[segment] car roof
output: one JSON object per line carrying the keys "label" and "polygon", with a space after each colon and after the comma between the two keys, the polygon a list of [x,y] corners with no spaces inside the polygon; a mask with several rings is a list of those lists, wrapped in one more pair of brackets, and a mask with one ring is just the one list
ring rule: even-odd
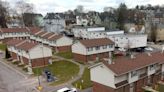
{"label": "car roof", "polygon": [[58,90],[56,91],[58,92],[67,92],[65,91],[70,90],[70,89],[66,87]]}

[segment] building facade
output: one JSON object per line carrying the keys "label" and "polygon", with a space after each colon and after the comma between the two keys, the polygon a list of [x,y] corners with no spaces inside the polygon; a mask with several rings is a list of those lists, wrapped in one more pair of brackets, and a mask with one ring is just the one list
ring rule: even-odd
{"label": "building facade", "polygon": [[52,63],[52,58],[51,60],[52,55],[52,51],[51,48],[46,46],[35,43],[30,42],[26,40],[23,40],[13,39],[9,41],[8,40],[7,45],[8,51],[10,51],[11,57],[13,60],[14,61],[18,62],[19,64],[23,64],[27,66],[30,72],[32,69],[33,68],[38,67],[42,67],[47,65],[51,63]]}
{"label": "building facade", "polygon": [[80,41],[73,44],[72,46],[72,50],[73,56],[75,61],[82,62],[86,63],[90,61],[96,61],[100,60],[104,58],[109,58],[111,56],[111,52],[114,51],[114,44],[110,39],[104,38],[99,38],[101,39],[96,39],[84,40],[80,40]]}
{"label": "building facade", "polygon": [[164,76],[163,77],[164,69],[164,54],[160,52],[155,52],[157,53],[148,54],[144,53],[130,58],[121,58],[114,60],[104,61],[91,67],[91,79],[93,82],[93,92],[144,92],[144,90],[142,88],[142,87],[147,86],[155,86],[155,83],[156,85],[158,81],[163,80]]}

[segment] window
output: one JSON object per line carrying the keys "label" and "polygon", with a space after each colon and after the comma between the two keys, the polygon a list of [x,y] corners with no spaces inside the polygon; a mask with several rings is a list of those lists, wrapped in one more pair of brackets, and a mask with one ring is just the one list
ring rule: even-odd
{"label": "window", "polygon": [[94,49],[91,47],[86,49],[89,51],[92,51]]}
{"label": "window", "polygon": [[154,70],[155,69],[155,65],[150,65],[150,70]]}
{"label": "window", "polygon": [[96,50],[99,50],[101,48],[98,46],[97,45]]}
{"label": "window", "polygon": [[109,45],[109,48],[113,48],[113,45]]}
{"label": "window", "polygon": [[131,73],[131,77],[137,76],[137,71],[132,71]]}
{"label": "window", "polygon": [[103,46],[103,49],[106,49],[107,47],[108,46]]}

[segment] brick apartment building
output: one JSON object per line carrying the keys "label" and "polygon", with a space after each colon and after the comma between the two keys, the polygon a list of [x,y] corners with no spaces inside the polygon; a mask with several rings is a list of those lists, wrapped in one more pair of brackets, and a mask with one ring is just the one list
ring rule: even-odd
{"label": "brick apartment building", "polygon": [[30,39],[34,41],[35,42],[42,43],[46,45],[51,46],[53,49],[54,50],[57,52],[64,52],[71,51],[71,45],[73,44],[73,40],[71,38],[61,35],[50,32],[45,31],[38,29],[30,28],[30,30],[32,30],[30,35]]}
{"label": "brick apartment building", "polygon": [[158,52],[154,52],[156,53],[147,53],[139,54],[135,56],[129,57],[125,57],[119,58],[115,60],[111,61],[112,60],[106,61],[104,61],[95,65],[91,66],[91,79],[93,82],[93,92],[143,92],[142,86],[143,87],[149,85],[154,86],[159,80],[163,80],[164,76],[164,53]]}
{"label": "brick apartment building", "polygon": [[29,39],[33,41],[33,42],[40,43],[44,43],[42,44],[47,45],[53,47],[55,51],[60,52],[64,52],[71,51],[71,46],[73,42],[74,41],[70,38],[62,35],[56,34],[52,32],[48,32],[41,29],[42,28],[32,27],[27,27],[25,28],[0,28],[0,40],[4,42],[6,42],[11,39],[15,38],[24,39]]}
{"label": "brick apartment building", "polygon": [[25,65],[35,68],[33,67],[40,67],[46,65],[50,62],[51,62],[52,52],[51,48],[43,45],[41,45],[37,43],[33,43],[26,40],[13,39],[11,40],[6,43],[7,45],[7,47],[11,54],[11,58],[15,61],[17,61],[22,64],[26,64]]}
{"label": "brick apartment building", "polygon": [[26,28],[0,28],[0,40],[4,42],[10,40],[12,38],[17,38],[28,39],[30,35],[29,34],[29,30]]}
{"label": "brick apartment building", "polygon": [[100,39],[95,39],[81,40],[77,42],[72,45],[72,51],[74,59],[75,60],[81,62],[95,61],[98,60],[105,58],[109,58],[111,54],[112,51],[114,51],[114,44],[110,39],[104,38],[98,38]]}

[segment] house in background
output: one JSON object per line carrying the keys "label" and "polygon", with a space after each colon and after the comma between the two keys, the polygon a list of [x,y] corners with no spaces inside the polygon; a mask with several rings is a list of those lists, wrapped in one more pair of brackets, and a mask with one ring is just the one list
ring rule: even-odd
{"label": "house in background", "polygon": [[33,43],[26,40],[23,40],[13,39],[7,42],[7,47],[10,52],[12,57],[10,58],[14,59],[18,60],[16,61],[27,66],[30,73],[32,73],[32,68],[45,66],[52,62],[51,58],[52,56],[52,51],[50,47],[42,45],[37,43]]}
{"label": "house in background", "polygon": [[114,43],[115,41],[115,47],[123,48],[128,49],[136,48],[145,47],[147,46],[147,35],[145,34],[111,34],[113,35],[109,34],[108,34],[107,38],[111,39]]}
{"label": "house in background", "polygon": [[72,29],[72,31],[74,35],[75,38],[80,38],[84,39],[88,38],[89,35],[88,32],[100,31],[104,31],[105,29],[105,27],[89,26],[74,26]]}
{"label": "house in background", "polygon": [[44,28],[45,30],[50,32],[59,33],[65,30],[65,25],[66,27],[65,20],[65,19],[61,17],[57,14],[53,13],[47,13],[47,14],[44,18]]}
{"label": "house in background", "polygon": [[141,92],[145,91],[141,88],[148,85],[149,85],[153,86],[158,83],[159,80],[163,80],[164,78],[164,74],[163,76],[164,70],[164,54],[160,52],[156,52],[151,54],[152,53],[147,54],[145,53],[139,54],[135,56],[120,58],[114,60],[104,61],[100,63],[94,65],[90,67],[91,69],[90,71],[91,75],[91,79],[93,82],[93,92]]}
{"label": "house in background", "polygon": [[90,61],[97,61],[104,58],[108,58],[111,57],[111,52],[114,51],[114,41],[113,43],[110,39],[104,38],[98,38],[100,39],[95,39],[81,40],[77,42],[72,45],[72,50],[73,56],[75,61],[82,62],[86,63]]}

